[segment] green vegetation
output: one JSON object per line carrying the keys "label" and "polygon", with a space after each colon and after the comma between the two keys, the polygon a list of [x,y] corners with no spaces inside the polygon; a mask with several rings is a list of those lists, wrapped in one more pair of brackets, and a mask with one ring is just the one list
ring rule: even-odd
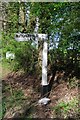
{"label": "green vegetation", "polygon": [[11,67],[10,68],[10,63],[9,63],[4,60],[1,62],[0,63],[0,79],[4,78],[10,71]]}
{"label": "green vegetation", "polygon": [[[53,107],[53,111],[56,113],[56,117],[66,118],[70,117],[71,114],[71,117],[75,116],[73,117],[78,117],[77,114],[79,114],[79,106],[78,108],[79,102],[77,98],[74,98],[68,102],[61,102],[56,105],[58,106]],[[68,115],[69,113],[69,117]]]}
{"label": "green vegetation", "polygon": [[0,100],[0,120],[2,117],[2,104]]}
{"label": "green vegetation", "polygon": [[[3,89],[3,99],[2,99],[2,112],[3,114],[2,114],[3,116],[2,117],[4,117],[5,114],[7,109],[13,108],[14,109],[16,107],[16,109],[21,109],[21,107],[25,100],[27,99],[25,97],[23,93],[22,90],[19,90],[19,89],[17,90],[14,89],[14,90],[11,88],[11,86],[8,85],[8,86],[5,86],[5,89]],[[9,94],[8,96],[6,97],[6,93]],[[6,92],[6,91],[8,91]]]}
{"label": "green vegetation", "polygon": [[67,84],[70,89],[73,88],[78,88],[79,86],[79,81],[76,77],[72,77],[74,78],[69,79],[67,83]]}

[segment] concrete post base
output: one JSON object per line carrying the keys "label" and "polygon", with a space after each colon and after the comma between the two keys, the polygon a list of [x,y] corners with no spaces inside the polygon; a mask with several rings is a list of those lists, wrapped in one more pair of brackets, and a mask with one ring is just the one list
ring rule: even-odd
{"label": "concrete post base", "polygon": [[51,100],[48,98],[45,97],[43,98],[38,101],[39,105],[43,104],[41,105],[47,105]]}

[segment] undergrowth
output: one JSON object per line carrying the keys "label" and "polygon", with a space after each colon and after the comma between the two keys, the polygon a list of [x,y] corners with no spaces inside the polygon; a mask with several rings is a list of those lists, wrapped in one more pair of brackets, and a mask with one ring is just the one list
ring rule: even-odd
{"label": "undergrowth", "polygon": [[[4,88],[6,89],[4,91],[5,93],[3,93],[2,104],[2,116],[3,118],[5,114],[8,109],[16,107],[19,108],[21,107],[25,99],[25,97],[22,91],[23,90],[13,90],[8,86]],[[8,96],[6,96],[6,93],[5,91],[7,91]]]}
{"label": "undergrowth", "polygon": [[79,108],[78,103],[79,103],[77,98],[73,98],[73,99],[69,101],[71,102],[63,102],[63,101],[59,103],[54,107],[52,108],[53,110],[54,113],[55,111],[56,117],[61,117],[59,118],[63,117],[61,118],[75,117],[79,117],[77,116],[79,113]]}

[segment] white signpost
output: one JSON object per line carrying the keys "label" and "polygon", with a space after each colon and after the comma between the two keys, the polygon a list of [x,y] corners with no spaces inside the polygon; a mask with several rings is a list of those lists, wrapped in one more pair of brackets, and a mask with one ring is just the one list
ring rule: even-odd
{"label": "white signpost", "polygon": [[[38,34],[39,23],[39,19],[37,16],[36,20],[36,24],[35,29],[33,34],[27,33],[28,34],[22,33],[16,33],[15,38],[16,41],[32,41],[36,43],[36,48],[38,48],[38,41],[39,39],[43,41],[44,41],[43,44],[42,60],[42,83],[41,81],[42,89],[42,97],[47,96],[48,90],[47,74],[47,41],[48,37],[47,34]],[[41,103],[45,104],[43,99],[41,99],[41,101],[38,102]],[[48,98],[46,101],[46,104],[49,100]]]}
{"label": "white signpost", "polygon": [[[42,93],[41,93],[43,98],[40,100],[39,99],[39,103],[46,104],[51,100],[45,97],[46,95],[47,97],[48,91],[48,87],[47,74],[47,41],[48,37],[47,34],[39,34],[37,35],[38,39],[36,40],[40,40],[39,39],[44,41],[43,44],[42,60],[42,83],[41,81],[42,89]],[[32,34],[26,33],[28,34],[20,33],[16,33],[15,38],[16,41],[28,41],[32,40],[35,41],[36,39],[36,34]],[[36,41],[37,43],[39,42],[37,41]]]}

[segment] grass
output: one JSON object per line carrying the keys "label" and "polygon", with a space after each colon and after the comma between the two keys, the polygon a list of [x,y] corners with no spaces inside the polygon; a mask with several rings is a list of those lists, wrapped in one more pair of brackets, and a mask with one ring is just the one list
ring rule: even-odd
{"label": "grass", "polygon": [[2,63],[0,60],[0,79],[3,79],[10,71],[10,64],[9,63],[4,61]]}
{"label": "grass", "polygon": [[[0,119],[2,116],[3,118],[6,112],[7,111],[11,108],[18,107],[16,108],[20,108],[20,107],[22,104],[25,97],[21,89],[20,91],[19,89],[17,90],[13,89],[11,85],[8,83],[7,85],[3,85],[2,91],[3,93],[2,97],[2,101],[0,105],[0,111],[1,109],[0,114]],[[0,79],[4,79],[7,75],[7,74],[11,72],[11,67],[9,62],[3,61],[1,62],[0,63]]]}
{"label": "grass", "polygon": [[78,89],[78,85],[79,81],[76,77],[74,77],[68,80],[68,86],[70,89],[75,88],[77,87]]}
{"label": "grass", "polygon": [[0,120],[2,117],[2,103],[0,103]]}
{"label": "grass", "polygon": [[[6,76],[10,72],[9,65],[7,62],[2,62],[2,61],[0,61],[0,80],[2,80],[4,77],[6,77]],[[2,99],[1,104],[0,104],[0,119],[2,118],[2,114],[4,114],[6,110],[6,108],[5,108],[5,103],[4,103],[4,100]],[[0,81],[0,84],[1,84],[1,81]],[[2,92],[2,90],[0,92]],[[2,86],[2,85],[1,85]],[[1,94],[1,93],[0,94]],[[2,96],[2,95],[1,95]]]}
{"label": "grass", "polygon": [[[9,108],[14,108],[18,109],[19,108],[20,110],[21,105],[22,105],[25,99],[25,97],[22,91],[22,90],[17,89],[19,90],[13,90],[12,93],[10,89],[12,88],[7,87],[7,90],[6,88],[5,86],[5,88],[7,91],[8,92],[10,93],[9,96],[4,95],[3,97],[2,104],[3,110],[2,108],[3,118],[7,110],[11,109]],[[4,91],[5,91],[5,90],[4,89]]]}
{"label": "grass", "polygon": [[70,116],[73,116],[71,117],[75,116],[76,117],[79,111],[77,110],[79,110],[78,105],[78,99],[77,98],[73,98],[70,102],[60,102],[57,106],[53,107],[53,110],[58,117],[61,117],[66,118]]}

